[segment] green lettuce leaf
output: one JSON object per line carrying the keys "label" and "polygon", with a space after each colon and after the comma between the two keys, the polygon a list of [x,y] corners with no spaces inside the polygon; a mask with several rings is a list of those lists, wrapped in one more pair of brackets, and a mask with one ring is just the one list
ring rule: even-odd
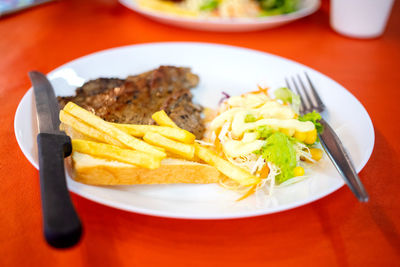
{"label": "green lettuce leaf", "polygon": [[274,133],[273,129],[265,125],[262,125],[257,128],[258,137],[262,139],[266,139],[271,135]]}
{"label": "green lettuce leaf", "polygon": [[296,156],[296,152],[292,142],[286,135],[280,132],[274,132],[266,139],[266,143],[257,154],[261,154],[266,161],[271,162],[280,168],[281,172],[276,178],[276,182],[279,184],[293,177],[293,169],[297,166]]}
{"label": "green lettuce leaf", "polygon": [[219,5],[219,1],[217,0],[209,0],[205,1],[200,7],[200,10],[203,11],[211,11],[215,10],[218,6]]}
{"label": "green lettuce leaf", "polygon": [[254,122],[257,120],[255,116],[252,114],[247,114],[245,118],[245,123]]}
{"label": "green lettuce leaf", "polygon": [[274,92],[275,97],[285,103],[290,103],[295,112],[296,112],[298,115],[301,102],[299,95],[298,95],[294,93],[289,89],[285,87],[283,87],[276,89]]}
{"label": "green lettuce leaf", "polygon": [[304,115],[299,117],[299,121],[310,121],[314,124],[318,134],[323,132],[323,125],[318,121],[321,120],[321,115],[317,112],[314,110],[313,112],[305,114]]}
{"label": "green lettuce leaf", "polygon": [[297,0],[256,0],[258,1],[261,8],[262,9],[261,16],[267,16],[285,14],[293,12],[297,10],[298,8],[299,1]]}

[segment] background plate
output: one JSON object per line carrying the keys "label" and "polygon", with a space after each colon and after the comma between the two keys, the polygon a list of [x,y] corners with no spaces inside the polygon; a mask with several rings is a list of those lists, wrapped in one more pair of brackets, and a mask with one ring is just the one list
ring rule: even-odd
{"label": "background plate", "polygon": [[120,3],[128,8],[137,12],[149,18],[159,22],[180,27],[199,30],[212,31],[237,32],[244,31],[251,31],[272,28],[291,22],[309,15],[317,11],[320,6],[320,0],[300,0],[300,8],[295,12],[287,14],[266,17],[252,18],[186,18],[159,12],[146,10],[140,7],[135,0],[119,0]]}
{"label": "background plate", "polygon": [[[339,84],[322,74],[301,64],[273,55],[243,48],[221,45],[201,43],[153,43],[115,48],[96,53],[77,59],[58,68],[49,73],[48,77],[54,87],[56,95],[73,95],[76,88],[88,80],[100,77],[117,77],[124,78],[129,75],[141,73],[156,68],[161,65],[190,66],[193,72],[200,76],[199,86],[193,90],[194,101],[209,107],[216,107],[222,96],[221,92],[236,95],[257,89],[257,84],[273,87],[284,86],[284,77],[307,71],[319,91],[328,111],[325,118],[335,130],[352,157],[358,172],[365,166],[372,152],[374,144],[374,130],[369,115],[357,99]],[[318,165],[308,172],[308,179],[286,187],[276,189],[272,197],[254,195],[240,202],[234,201],[240,196],[236,193],[225,189],[215,184],[205,185],[180,184],[172,185],[97,186],[91,186],[75,182],[67,174],[67,182],[70,190],[82,196],[102,204],[129,211],[152,215],[179,218],[204,219],[223,219],[245,217],[266,214],[285,210],[309,203],[329,194],[345,184],[327,157],[325,156]],[[38,168],[36,141],[37,129],[33,92],[30,88],[21,101],[16,112],[14,124],[16,138],[23,153],[34,166]]]}

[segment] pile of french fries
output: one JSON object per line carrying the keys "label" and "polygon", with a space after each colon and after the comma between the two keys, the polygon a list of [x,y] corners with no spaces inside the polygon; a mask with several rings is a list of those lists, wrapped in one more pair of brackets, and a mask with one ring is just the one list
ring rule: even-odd
{"label": "pile of french fries", "polygon": [[201,160],[217,169],[223,174],[229,178],[244,186],[251,186],[258,183],[261,179],[239,167],[222,158],[213,151],[195,142],[195,136],[190,132],[180,128],[173,122],[163,110],[157,112],[152,115],[153,120],[159,125],[145,125],[121,124],[108,122],[70,101],[60,112],[60,121],[82,135],[82,139],[72,139],[72,143],[73,151],[91,155],[95,157],[127,163],[140,167],[152,169],[159,168],[163,159],[167,157],[179,158],[187,160],[196,161]]}

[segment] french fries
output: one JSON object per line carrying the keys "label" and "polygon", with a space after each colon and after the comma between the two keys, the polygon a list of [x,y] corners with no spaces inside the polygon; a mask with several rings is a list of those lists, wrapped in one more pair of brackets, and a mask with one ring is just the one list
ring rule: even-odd
{"label": "french fries", "polygon": [[127,132],[127,133],[136,137],[143,137],[146,133],[150,131],[161,135],[168,138],[188,144],[192,144],[196,138],[195,135],[186,130],[178,128],[174,128],[165,126],[145,125],[122,124],[114,123],[112,124],[123,131]]}
{"label": "french fries", "polygon": [[179,128],[165,112],[166,111],[162,110],[157,112],[156,112],[152,115],[152,119],[159,125],[162,126],[166,126],[174,128]]}
{"label": "french fries", "polygon": [[78,132],[98,141],[102,142],[121,147],[125,147],[122,143],[115,139],[109,136],[104,134],[98,130],[90,126],[78,119],[73,116],[62,110],[61,110],[59,115],[60,121],[71,127]]}
{"label": "french fries", "polygon": [[212,151],[200,145],[195,143],[195,155],[207,163],[215,167],[222,173],[233,180],[244,186],[249,186],[254,185],[260,182],[260,178],[253,175],[243,169],[220,157]]}
{"label": "french fries", "polygon": [[179,155],[185,158],[190,160],[193,159],[195,150],[193,145],[181,143],[167,138],[157,133],[153,132],[147,132],[143,137],[144,140],[149,143],[167,149],[165,150],[171,152],[174,154]]}
{"label": "french fries", "polygon": [[99,157],[106,158],[111,160],[115,160],[151,169],[154,169],[159,167],[161,163],[161,159],[159,157],[138,151],[136,151],[129,149],[123,149],[119,147],[107,144],[99,143],[85,140],[73,139],[72,142],[72,147],[74,151]]}
{"label": "french fries", "polygon": [[88,111],[71,102],[69,102],[64,108],[63,110],[68,113],[82,120],[86,123],[110,136],[111,136],[128,147],[140,151],[154,155],[161,158],[165,158],[166,154],[164,149],[155,147],[124,132],[119,129],[113,125],[105,121]]}
{"label": "french fries", "polygon": [[163,110],[154,113],[152,117],[160,126],[148,125],[136,125],[112,123],[105,121],[88,111],[71,102],[69,102],[60,113],[60,120],[65,124],[92,140],[96,140],[97,142],[87,140],[73,139],[72,144],[74,151],[93,156],[126,163],[141,167],[152,169],[160,167],[161,160],[167,156],[166,152],[170,152],[174,155],[185,159],[192,160],[196,157],[213,166],[220,172],[229,178],[244,186],[253,186],[260,182],[260,178],[253,175],[219,156],[214,152],[194,142],[196,137],[191,133],[178,127],[168,116]]}

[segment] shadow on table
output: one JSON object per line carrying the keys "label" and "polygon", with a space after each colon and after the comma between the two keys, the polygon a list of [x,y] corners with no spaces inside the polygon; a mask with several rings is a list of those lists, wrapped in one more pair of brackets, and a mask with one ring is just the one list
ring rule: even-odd
{"label": "shadow on table", "polygon": [[[374,184],[374,188],[371,188],[371,201],[366,206],[373,220],[389,244],[395,249],[400,249],[400,236],[393,220],[387,212],[391,210],[394,215],[399,208],[394,205],[398,205],[398,190],[400,183],[398,179],[400,175],[399,167],[400,165],[400,161],[396,153],[396,152],[383,135],[378,131],[376,131],[376,142],[375,146],[376,150],[375,154],[379,153],[379,157],[386,160],[384,163],[380,162],[379,166],[376,166],[369,168],[369,177],[385,180],[379,183],[375,181]],[[382,177],[382,169],[385,169],[384,173],[392,175],[386,177]],[[382,195],[385,195],[385,199],[383,199]],[[373,198],[376,197],[376,202]]]}
{"label": "shadow on table", "polygon": [[[371,163],[378,161],[374,158],[379,158],[379,164],[368,164],[362,172],[368,173],[368,177],[363,177],[363,173],[359,174],[365,183],[367,191],[371,194],[369,203],[358,203],[355,198],[347,187],[340,189],[336,194],[342,194],[339,200],[332,201],[331,196],[327,197],[312,205],[318,216],[325,235],[329,238],[339,266],[349,266],[348,259],[350,255],[349,246],[348,242],[356,242],[357,248],[362,249],[363,245],[360,236],[371,234],[369,229],[363,227],[364,220],[371,220],[387,243],[392,247],[395,253],[400,247],[400,236],[393,219],[398,201],[398,182],[392,180],[400,176],[399,169],[400,161],[396,156],[396,152],[386,139],[380,132],[376,132],[376,141],[373,155],[370,159]],[[385,173],[393,174],[389,177],[382,177],[382,169],[385,168]],[[352,231],[356,229],[360,231],[348,233],[349,228]],[[346,213],[335,211],[346,210]],[[349,234],[353,237],[349,240]]]}

